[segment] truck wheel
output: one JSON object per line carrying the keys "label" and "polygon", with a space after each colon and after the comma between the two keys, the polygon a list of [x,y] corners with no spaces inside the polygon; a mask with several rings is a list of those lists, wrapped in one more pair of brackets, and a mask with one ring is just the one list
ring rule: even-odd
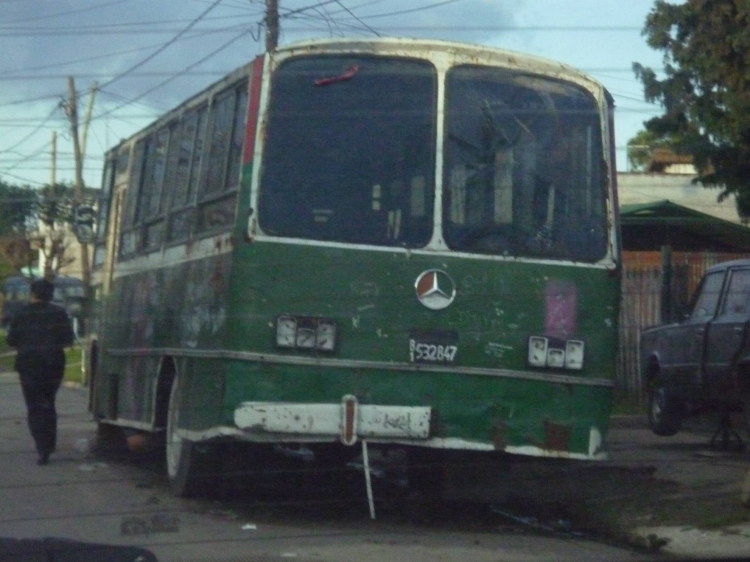
{"label": "truck wheel", "polygon": [[743,412],[742,422],[747,433],[750,435],[750,390],[745,390],[741,396],[741,404]]}
{"label": "truck wheel", "polygon": [[654,382],[649,389],[648,412],[649,426],[656,435],[663,436],[671,436],[676,434],[681,428],[682,419],[679,404],[671,395],[669,391],[659,382]]}
{"label": "truck wheel", "polygon": [[213,445],[206,443],[197,443],[180,436],[178,430],[178,421],[181,404],[178,376],[174,377],[170,393],[166,438],[166,461],[168,477],[171,490],[175,495],[183,497],[193,497],[207,494],[211,489],[220,465],[218,455],[212,454]]}

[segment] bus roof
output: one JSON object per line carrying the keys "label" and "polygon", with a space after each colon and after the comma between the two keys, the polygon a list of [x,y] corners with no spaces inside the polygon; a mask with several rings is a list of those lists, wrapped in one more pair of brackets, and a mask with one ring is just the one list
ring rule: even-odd
{"label": "bus roof", "polygon": [[420,39],[390,37],[358,38],[354,39],[334,38],[303,40],[282,46],[277,49],[278,54],[297,51],[318,52],[339,52],[343,49],[367,52],[376,52],[379,48],[390,51],[400,50],[407,54],[422,54],[426,51],[435,51],[451,53],[463,57],[470,57],[480,64],[486,63],[512,67],[533,72],[558,73],[569,78],[573,76],[604,88],[598,81],[589,75],[573,67],[557,61],[506,49],[474,44],[432,39]]}
{"label": "bus roof", "polygon": [[[478,64],[496,65],[521,71],[547,74],[563,79],[573,80],[585,84],[593,90],[600,90],[607,99],[613,99],[600,82],[580,70],[560,62],[514,51],[481,45],[432,39],[420,39],[389,37],[377,38],[332,38],[303,40],[278,47],[276,53],[283,55],[351,52],[374,53],[380,51],[418,57],[430,51],[445,53],[463,61],[470,60]],[[154,121],[110,148],[105,154],[110,155],[117,153],[121,147],[133,142],[176,118],[183,110],[202,104],[211,92],[218,92],[240,78],[249,74],[252,64],[252,60],[194,94],[164,113]]]}

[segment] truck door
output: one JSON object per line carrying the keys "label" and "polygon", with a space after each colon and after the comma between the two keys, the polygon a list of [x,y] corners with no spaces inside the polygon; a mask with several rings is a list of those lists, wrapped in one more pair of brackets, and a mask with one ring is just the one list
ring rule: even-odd
{"label": "truck door", "polygon": [[678,327],[671,331],[669,346],[673,355],[672,365],[674,376],[671,386],[685,399],[690,399],[703,387],[702,372],[703,356],[706,338],[706,330],[709,323],[715,316],[721,293],[725,271],[711,272],[705,276],[693,300],[693,305],[689,313],[689,317],[682,321]]}
{"label": "truck door", "polygon": [[731,375],[731,368],[733,360],[743,342],[747,321],[750,314],[748,307],[748,299],[750,295],[750,268],[731,270],[725,297],[715,318],[707,325],[706,349],[704,365],[704,395],[711,399],[730,399],[735,395]]}

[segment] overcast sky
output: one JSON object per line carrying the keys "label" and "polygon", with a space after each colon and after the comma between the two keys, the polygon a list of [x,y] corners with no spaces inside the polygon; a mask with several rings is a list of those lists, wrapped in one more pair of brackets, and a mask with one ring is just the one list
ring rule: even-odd
{"label": "overcast sky", "polygon": [[[74,179],[72,151],[66,118],[60,104],[67,91],[67,75],[73,75],[82,97],[79,111],[83,114],[86,91],[94,79],[103,87],[97,95],[88,143],[84,179],[88,186],[99,187],[102,153],[121,138],[131,135],[161,114],[261,52],[264,0],[155,0],[0,0],[0,179],[15,183],[41,184],[49,181],[51,131],[58,131],[58,181]],[[389,35],[449,39],[517,50],[559,60],[585,70],[606,85],[617,101],[618,169],[626,169],[624,146],[645,120],[659,112],[658,108],[643,102],[642,89],[630,69],[634,60],[656,69],[661,66],[661,55],[647,47],[640,31],[653,0],[281,0],[282,44],[309,37]],[[289,15],[296,10],[315,5],[319,7]]]}

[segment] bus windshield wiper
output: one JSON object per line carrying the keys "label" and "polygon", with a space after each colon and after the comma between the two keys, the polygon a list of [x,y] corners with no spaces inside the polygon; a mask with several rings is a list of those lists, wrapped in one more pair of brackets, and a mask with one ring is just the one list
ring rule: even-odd
{"label": "bus windshield wiper", "polygon": [[354,64],[346,71],[338,76],[318,79],[314,81],[314,86],[325,86],[346,81],[350,80],[356,75],[359,70],[359,65]]}

